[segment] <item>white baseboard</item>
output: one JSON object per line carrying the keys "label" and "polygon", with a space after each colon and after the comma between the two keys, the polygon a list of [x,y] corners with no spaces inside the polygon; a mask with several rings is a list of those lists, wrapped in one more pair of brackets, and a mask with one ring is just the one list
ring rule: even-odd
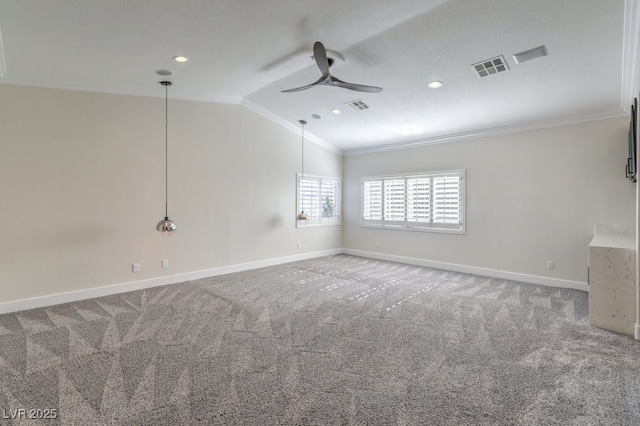
{"label": "white baseboard", "polygon": [[282,264],[343,253],[342,249],[327,250],[256,261],[179,274],[148,279],[124,283],[69,292],[0,303],[0,314],[8,313],[43,307],[121,293],[204,278]]}
{"label": "white baseboard", "polygon": [[[106,286],[0,303],[0,314],[8,313],[49,306],[143,289],[243,271],[343,253],[351,255],[408,264],[511,280],[554,287],[574,289],[588,291],[588,284],[579,282],[489,269],[457,264],[372,252],[350,249],[331,249],[326,250],[263,260],[208,269]],[[640,325],[636,324],[635,331],[636,339],[640,339]]]}
{"label": "white baseboard", "polygon": [[547,286],[581,290],[588,292],[589,288],[586,283],[525,274],[483,268],[457,264],[394,255],[350,249],[343,249],[343,253],[358,256],[401,263],[465,273],[529,283]]}

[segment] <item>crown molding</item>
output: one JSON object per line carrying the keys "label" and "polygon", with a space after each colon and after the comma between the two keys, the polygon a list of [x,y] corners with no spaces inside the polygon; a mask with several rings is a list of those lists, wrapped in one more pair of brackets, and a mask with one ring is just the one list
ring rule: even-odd
{"label": "crown molding", "polygon": [[[300,133],[300,127],[289,122],[281,117],[250,101],[245,98],[239,104],[254,112],[296,133]],[[344,151],[332,144],[312,134],[305,130],[305,140],[309,140],[330,151],[340,156],[344,155]]]}
{"label": "crown molding", "polygon": [[490,128],[460,133],[432,137],[403,142],[382,145],[366,148],[361,148],[344,151],[343,156],[355,156],[397,150],[413,148],[436,144],[507,134],[561,126],[586,122],[616,118],[626,117],[628,113],[623,110],[617,110],[612,112],[569,118],[544,120]]}

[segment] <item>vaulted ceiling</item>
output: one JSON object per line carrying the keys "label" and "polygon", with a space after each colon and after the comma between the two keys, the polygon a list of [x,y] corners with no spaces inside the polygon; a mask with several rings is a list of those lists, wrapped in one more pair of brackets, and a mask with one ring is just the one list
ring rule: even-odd
{"label": "vaulted ceiling", "polygon": [[[638,38],[638,6],[636,0],[359,0],[341,1],[280,0],[258,1],[208,0],[120,0],[98,1],[74,0],[0,0],[0,30],[3,54],[0,58],[0,83],[28,85],[147,96],[165,96],[156,71],[162,69],[172,71],[170,96],[174,98],[243,104],[295,130],[300,119],[308,121],[306,132],[311,138],[349,152],[426,143],[476,135],[622,115],[631,101],[636,85]],[[383,87],[381,93],[364,93],[323,85],[292,94],[281,91],[311,83],[322,75],[312,57],[313,42],[321,41],[335,60],[330,73],[347,82]],[[472,65],[496,58],[506,64],[505,71],[481,77]],[[547,55],[527,61],[516,61],[513,55],[544,45]],[[369,108],[353,110],[347,103],[359,100]],[[436,79],[444,84],[438,89],[430,89],[427,84]],[[180,64],[171,59],[180,54],[190,59]]]}

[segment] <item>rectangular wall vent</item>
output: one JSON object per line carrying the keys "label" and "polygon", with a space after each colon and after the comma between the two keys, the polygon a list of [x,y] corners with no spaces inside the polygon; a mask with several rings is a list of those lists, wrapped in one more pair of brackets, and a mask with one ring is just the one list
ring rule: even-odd
{"label": "rectangular wall vent", "polygon": [[361,111],[365,110],[370,109],[369,105],[360,99],[352,101],[346,103],[352,110],[357,111]]}
{"label": "rectangular wall vent", "polygon": [[503,56],[499,56],[494,58],[485,60],[472,65],[472,67],[477,74],[481,77],[486,77],[500,72],[504,72],[510,70]]}

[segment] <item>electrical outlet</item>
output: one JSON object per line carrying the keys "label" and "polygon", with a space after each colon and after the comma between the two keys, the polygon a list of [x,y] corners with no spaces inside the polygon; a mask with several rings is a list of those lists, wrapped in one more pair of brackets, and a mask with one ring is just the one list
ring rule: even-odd
{"label": "electrical outlet", "polygon": [[302,243],[300,242],[297,243],[297,248],[300,249],[302,248]]}
{"label": "electrical outlet", "polygon": [[162,268],[168,268],[169,266],[169,260],[167,259],[163,259],[162,262]]}
{"label": "electrical outlet", "polygon": [[380,246],[380,245],[379,241],[375,241],[375,248],[379,248]]}
{"label": "electrical outlet", "polygon": [[554,269],[554,261],[547,261],[547,269],[551,269],[550,270]]}
{"label": "electrical outlet", "polygon": [[132,272],[137,273],[135,272],[140,272],[141,268],[141,267],[140,263],[133,263],[132,266]]}

